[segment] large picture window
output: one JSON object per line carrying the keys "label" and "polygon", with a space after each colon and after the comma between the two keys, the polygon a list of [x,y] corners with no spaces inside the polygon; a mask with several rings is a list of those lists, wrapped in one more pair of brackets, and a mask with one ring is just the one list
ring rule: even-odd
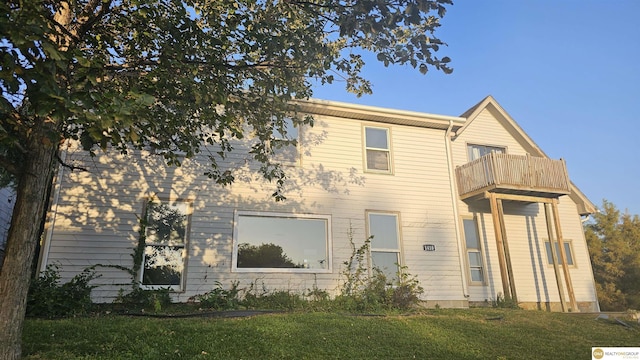
{"label": "large picture window", "polygon": [[397,282],[401,264],[400,237],[398,214],[391,213],[368,212],[368,236],[372,237],[370,242],[372,267],[382,271],[390,282]]}
{"label": "large picture window", "polygon": [[476,220],[472,217],[467,219],[463,219],[463,226],[466,248],[468,269],[471,283],[479,284],[483,284],[485,276],[484,273],[484,263],[481,248],[481,242],[478,234],[478,230]]}
{"label": "large picture window", "polygon": [[364,127],[365,147],[365,156],[366,170],[376,172],[391,173],[391,154],[389,129],[385,128],[371,127]]}
{"label": "large picture window", "polygon": [[186,245],[188,237],[190,215],[190,203],[178,201],[174,202],[154,200],[148,203],[146,207],[146,215],[145,242],[142,269],[140,276],[141,284],[148,287],[167,288],[178,290],[182,288],[186,254]]}
{"label": "large picture window", "polygon": [[306,215],[275,213],[244,212],[238,211],[235,216],[234,239],[233,270],[241,271],[277,272],[281,271],[294,272],[331,272],[331,261],[330,247],[331,237],[331,225],[330,216],[320,215]]}

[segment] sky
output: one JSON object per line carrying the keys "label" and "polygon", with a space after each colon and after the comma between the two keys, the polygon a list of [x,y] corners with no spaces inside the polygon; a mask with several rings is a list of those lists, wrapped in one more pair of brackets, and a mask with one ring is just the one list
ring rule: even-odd
{"label": "sky", "polygon": [[438,57],[450,56],[454,72],[448,76],[432,68],[425,77],[412,67],[392,66],[386,68],[371,56],[362,75],[373,82],[373,94],[359,98],[345,91],[343,83],[314,88],[314,98],[437,114],[458,116],[490,94],[549,157],[566,159],[570,179],[599,208],[605,198],[623,212],[640,215],[640,73],[640,0],[595,1],[589,0],[454,0],[454,5],[449,7],[435,35],[448,44],[437,53]]}

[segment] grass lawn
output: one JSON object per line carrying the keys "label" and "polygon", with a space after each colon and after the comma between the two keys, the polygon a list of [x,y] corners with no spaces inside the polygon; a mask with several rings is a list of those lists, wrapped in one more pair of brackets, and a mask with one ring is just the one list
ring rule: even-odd
{"label": "grass lawn", "polygon": [[406,316],[352,316],[333,313],[309,312],[279,313],[240,318],[155,318],[106,315],[55,320],[27,319],[23,334],[23,354],[25,359],[414,359],[591,359],[591,346],[640,346],[640,327],[631,321],[625,321],[634,328],[630,329],[612,320],[595,320],[596,315],[551,313],[532,311],[500,309],[479,309],[459,310],[439,309]]}

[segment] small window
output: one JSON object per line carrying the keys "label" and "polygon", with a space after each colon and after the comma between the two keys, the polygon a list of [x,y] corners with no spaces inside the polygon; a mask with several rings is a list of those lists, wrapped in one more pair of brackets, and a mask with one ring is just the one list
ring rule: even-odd
{"label": "small window", "polygon": [[390,282],[394,283],[398,281],[398,276],[400,269],[401,260],[400,251],[400,237],[398,215],[389,213],[368,212],[368,223],[369,237],[372,237],[370,246],[371,252],[372,267],[382,271]]}
{"label": "small window", "polygon": [[297,164],[299,159],[299,153],[298,149],[299,139],[299,126],[290,118],[283,119],[283,132],[274,127],[273,134],[273,139],[271,143],[271,148],[274,160],[289,165]]}
{"label": "small window", "polygon": [[140,279],[143,286],[171,288],[178,291],[182,288],[186,254],[186,246],[189,228],[190,202],[172,202],[155,200],[148,203],[146,209],[145,245],[144,249],[142,270]]}
{"label": "small window", "polygon": [[234,235],[234,258],[232,268],[236,271],[271,272],[330,272],[331,268],[330,249],[330,216],[318,215],[305,215],[274,213],[236,212]]}
{"label": "small window", "polygon": [[468,155],[469,161],[472,161],[491,153],[497,153],[502,154],[506,153],[506,149],[503,147],[492,146],[469,144],[467,146],[468,151]]}
{"label": "small window", "polygon": [[463,219],[463,226],[465,239],[468,267],[471,283],[475,283],[480,284],[484,283],[484,263],[481,248],[481,242],[478,233],[476,220],[475,219]]}
{"label": "small window", "polygon": [[369,127],[364,127],[365,135],[365,155],[366,169],[370,171],[387,173],[391,173],[391,159],[390,146],[389,129],[385,128]]}
{"label": "small window", "polygon": [[[564,249],[566,257],[567,263],[570,266],[575,266],[573,256],[571,242],[570,240],[566,240],[562,243],[564,243]],[[547,256],[548,264],[553,266],[553,255],[551,251],[551,246],[549,241],[545,241],[545,248]],[[555,248],[559,266],[562,266],[560,256],[560,252],[557,241],[554,241]]]}

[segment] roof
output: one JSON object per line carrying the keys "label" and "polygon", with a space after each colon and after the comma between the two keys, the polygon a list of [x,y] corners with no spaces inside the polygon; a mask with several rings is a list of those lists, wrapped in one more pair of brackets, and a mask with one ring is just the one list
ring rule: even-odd
{"label": "roof", "polygon": [[[543,151],[524,131],[515,121],[498,103],[491,95],[489,95],[461,115],[466,121],[464,125],[456,130],[453,136],[454,138],[463,133],[466,129],[478,116],[485,109],[491,112],[494,116],[504,127],[523,147],[527,152],[535,156],[549,158]],[[586,196],[583,192],[579,190],[575,184],[571,181],[571,191],[570,198],[577,204],[579,213],[582,215],[592,214],[596,212],[596,207]]]}
{"label": "roof", "polygon": [[462,117],[432,114],[426,113],[369,106],[332,101],[313,99],[308,100],[298,100],[294,101],[298,111],[306,113],[354,119],[371,121],[394,124],[441,129],[446,129],[451,125],[453,131],[463,126],[467,119]]}

